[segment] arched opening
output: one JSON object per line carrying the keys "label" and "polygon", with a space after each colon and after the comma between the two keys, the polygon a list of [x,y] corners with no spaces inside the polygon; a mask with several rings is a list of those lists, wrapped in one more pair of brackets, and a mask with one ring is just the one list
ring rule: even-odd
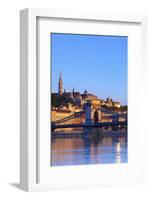
{"label": "arched opening", "polygon": [[94,115],[94,121],[95,123],[99,122],[99,119],[98,112],[99,111],[95,110]]}

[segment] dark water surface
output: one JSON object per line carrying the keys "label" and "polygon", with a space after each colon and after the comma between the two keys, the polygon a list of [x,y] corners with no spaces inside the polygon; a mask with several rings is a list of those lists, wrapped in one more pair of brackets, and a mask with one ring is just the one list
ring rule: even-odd
{"label": "dark water surface", "polygon": [[125,163],[128,161],[127,144],[127,138],[125,137],[108,137],[88,138],[76,137],[74,138],[53,138],[52,141],[52,148],[51,157],[52,155],[51,164],[53,166],[74,165],[95,164],[99,164],[120,163]]}

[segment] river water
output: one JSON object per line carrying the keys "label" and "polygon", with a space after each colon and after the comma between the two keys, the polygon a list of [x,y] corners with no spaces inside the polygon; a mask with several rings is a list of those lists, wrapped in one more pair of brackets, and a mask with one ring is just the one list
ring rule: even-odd
{"label": "river water", "polygon": [[120,163],[124,163],[128,162],[128,157],[127,138],[123,136],[121,137],[104,137],[84,138],[80,137],[66,138],[53,138],[52,140],[51,155],[51,165],[54,166],[74,165],[95,164],[101,164]]}

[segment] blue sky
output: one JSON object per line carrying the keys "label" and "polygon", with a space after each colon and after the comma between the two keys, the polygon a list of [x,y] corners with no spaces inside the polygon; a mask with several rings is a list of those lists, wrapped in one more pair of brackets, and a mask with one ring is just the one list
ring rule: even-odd
{"label": "blue sky", "polygon": [[58,82],[60,71],[62,72],[63,86],[66,91],[71,91],[74,86],[75,91],[83,93],[85,89],[90,93],[94,94],[103,99],[109,96],[115,101],[120,101],[123,105],[127,105],[127,80],[128,62],[127,58],[128,42],[128,36],[110,36],[92,35],[70,34],[51,33],[51,45],[52,53],[51,51],[52,61],[52,92],[58,92]]}

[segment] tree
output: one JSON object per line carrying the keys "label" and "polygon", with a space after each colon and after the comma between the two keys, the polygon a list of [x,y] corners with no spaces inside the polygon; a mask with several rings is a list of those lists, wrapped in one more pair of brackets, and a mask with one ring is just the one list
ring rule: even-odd
{"label": "tree", "polygon": [[69,102],[70,103],[73,105],[75,105],[75,103],[73,99],[69,97],[63,95],[61,96],[56,94],[52,94],[51,97],[51,103],[52,107],[54,107],[67,106]]}

